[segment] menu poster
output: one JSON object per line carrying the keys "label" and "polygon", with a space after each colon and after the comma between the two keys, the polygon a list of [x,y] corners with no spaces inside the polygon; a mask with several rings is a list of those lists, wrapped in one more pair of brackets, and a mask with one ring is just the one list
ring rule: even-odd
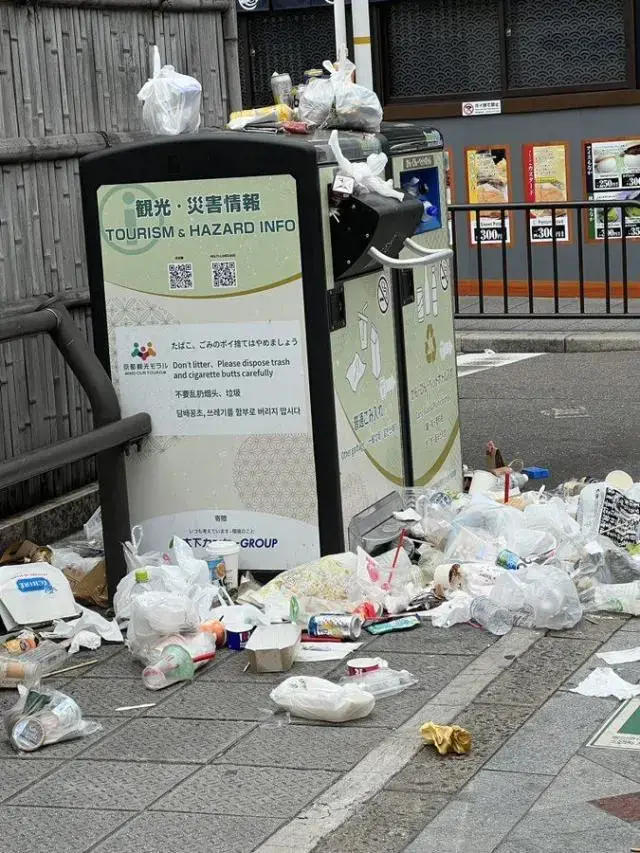
{"label": "menu poster", "polygon": [[[640,138],[632,139],[597,140],[584,142],[585,173],[587,197],[592,200],[610,203],[617,201],[631,201],[638,200],[638,206],[630,205],[625,207],[624,218],[625,237],[640,237]],[[605,238],[605,226],[609,238],[620,239],[622,235],[623,219],[622,208],[613,206],[606,209],[589,209],[589,238],[599,240]]]}
{"label": "menu poster", "polygon": [[[562,202],[567,200],[568,179],[567,175],[568,147],[566,143],[546,143],[523,145],[523,153],[525,184],[525,201],[531,203]],[[551,208],[541,208],[530,211],[528,225],[532,244],[551,242],[553,238],[554,221]],[[569,217],[567,208],[555,208],[555,240],[565,242],[569,241]]]}
{"label": "menu poster", "polygon": [[500,206],[510,201],[510,154],[507,146],[480,149],[466,148],[467,193],[469,204],[483,206],[479,218],[479,228],[475,212],[470,213],[470,235],[472,244],[499,245],[503,243],[510,244],[511,238],[511,218],[509,214],[505,214],[503,223]]}

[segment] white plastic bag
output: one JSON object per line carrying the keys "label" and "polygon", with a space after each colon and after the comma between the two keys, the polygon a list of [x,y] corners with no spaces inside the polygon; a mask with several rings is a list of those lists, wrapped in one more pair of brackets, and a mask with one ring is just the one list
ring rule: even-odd
{"label": "white plastic bag", "polygon": [[392,179],[386,181],[380,176],[384,174],[388,158],[384,153],[370,154],[365,162],[351,163],[342,153],[339,142],[338,133],[335,129],[330,136],[328,144],[336,159],[340,174],[354,178],[356,192],[375,193],[379,195],[396,199],[400,201],[404,198],[404,193],[394,189]]}
{"label": "white plastic bag", "polygon": [[375,706],[375,698],[369,693],[354,686],[342,686],[321,678],[307,676],[289,677],[274,689],[270,695],[275,704],[293,715],[307,719],[338,723],[362,718],[368,716]]}
{"label": "white plastic bag", "polygon": [[133,598],[131,604],[131,616],[127,632],[127,645],[133,656],[143,661],[147,661],[151,649],[169,635],[189,633],[195,632],[201,620],[197,607],[194,601],[182,593],[169,593],[150,590],[140,593]]}
{"label": "white plastic bag", "polygon": [[12,746],[19,751],[32,752],[45,745],[87,736],[102,730],[102,726],[96,722],[83,719],[82,711],[72,698],[58,691],[37,685],[31,688],[19,684],[18,688],[19,696],[17,703],[4,714],[3,720],[6,731]]}
{"label": "white plastic bag", "polygon": [[133,572],[137,569],[161,565],[164,560],[162,553],[156,551],[152,551],[140,554],[140,547],[142,543],[143,535],[143,529],[141,525],[134,525],[131,530],[131,540],[127,541],[123,543],[123,550],[128,572]]}
{"label": "white plastic bag", "polygon": [[450,598],[442,604],[430,610],[427,615],[431,620],[433,626],[447,628],[456,624],[467,623],[470,619],[470,610],[473,597],[467,592],[460,590],[455,590],[450,594]]}
{"label": "white plastic bag", "polygon": [[176,72],[174,67],[170,65],[160,66],[160,57],[158,46],[153,46],[153,75],[142,87],[136,96],[143,104],[142,120],[145,128],[152,133],[163,135],[175,135],[196,131],[200,125],[200,106],[202,86],[195,78]]}
{"label": "white plastic bag", "polygon": [[340,45],[336,66],[326,59],[322,65],[329,73],[329,77],[314,79],[307,84],[300,98],[299,111],[299,119],[318,127],[336,128],[375,133],[379,132],[383,114],[382,106],[375,92],[352,81],[356,66],[347,58],[347,45]]}

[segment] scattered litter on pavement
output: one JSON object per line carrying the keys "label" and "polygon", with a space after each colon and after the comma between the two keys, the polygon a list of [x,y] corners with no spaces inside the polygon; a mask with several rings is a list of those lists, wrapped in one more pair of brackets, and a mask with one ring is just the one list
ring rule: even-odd
{"label": "scattered litter on pavement", "polygon": [[85,661],[60,669],[54,670],[51,672],[44,675],[45,678],[50,677],[54,677],[65,673],[97,664],[100,661],[97,659],[90,659],[92,660]]}
{"label": "scattered litter on pavement", "polygon": [[597,653],[596,656],[600,658],[606,663],[610,665],[640,661],[640,647],[627,648],[629,649],[607,652]]}
{"label": "scattered litter on pavement", "polygon": [[296,657],[296,662],[317,662],[324,661],[341,660],[358,650],[363,644],[359,642],[303,642],[299,645]]}
{"label": "scattered litter on pavement", "polygon": [[640,695],[640,685],[635,685],[623,679],[609,667],[597,667],[586,678],[570,691],[581,695],[605,698],[611,696],[620,699],[628,699],[635,696]]}
{"label": "scattered litter on pavement", "polygon": [[398,694],[409,688],[418,685],[418,680],[413,674],[406,670],[395,670],[385,667],[376,670],[345,676],[340,681],[340,685],[357,687],[373,695],[376,699],[387,698]]}
{"label": "scattered litter on pavement", "polygon": [[85,720],[77,703],[70,696],[58,691],[36,685],[28,688],[23,685],[18,686],[19,699],[17,703],[4,714],[4,726],[11,745],[18,751],[32,752],[46,745],[87,736],[102,730],[102,726],[96,722]]}
{"label": "scattered litter on pavement", "polygon": [[128,711],[133,710],[144,709],[153,707],[158,703],[153,702],[149,703],[145,703],[136,705],[126,706],[121,706],[114,709],[114,710],[119,712],[122,711]]}
{"label": "scattered litter on pavement", "polygon": [[455,725],[440,725],[430,721],[421,726],[420,733],[425,743],[429,745],[433,745],[442,756],[451,751],[461,754],[467,753],[471,750],[472,744],[472,737],[470,733],[462,727]]}

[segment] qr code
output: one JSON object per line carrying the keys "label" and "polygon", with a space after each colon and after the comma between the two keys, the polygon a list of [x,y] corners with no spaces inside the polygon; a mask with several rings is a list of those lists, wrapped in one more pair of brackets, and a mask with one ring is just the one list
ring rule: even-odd
{"label": "qr code", "polygon": [[193,264],[189,262],[168,263],[168,278],[170,290],[193,290],[195,286],[193,270]]}
{"label": "qr code", "polygon": [[212,286],[214,289],[223,288],[237,288],[237,272],[235,260],[226,260],[224,261],[213,261],[211,265],[212,281]]}

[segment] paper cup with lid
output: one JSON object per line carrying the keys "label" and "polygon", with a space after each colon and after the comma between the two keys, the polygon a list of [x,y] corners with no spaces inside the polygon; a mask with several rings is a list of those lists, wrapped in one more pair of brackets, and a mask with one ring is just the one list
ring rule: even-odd
{"label": "paper cup with lid", "polygon": [[237,589],[239,585],[239,559],[240,547],[237,542],[221,540],[209,543],[206,548],[206,553],[211,583],[218,581],[223,583],[230,589]]}

